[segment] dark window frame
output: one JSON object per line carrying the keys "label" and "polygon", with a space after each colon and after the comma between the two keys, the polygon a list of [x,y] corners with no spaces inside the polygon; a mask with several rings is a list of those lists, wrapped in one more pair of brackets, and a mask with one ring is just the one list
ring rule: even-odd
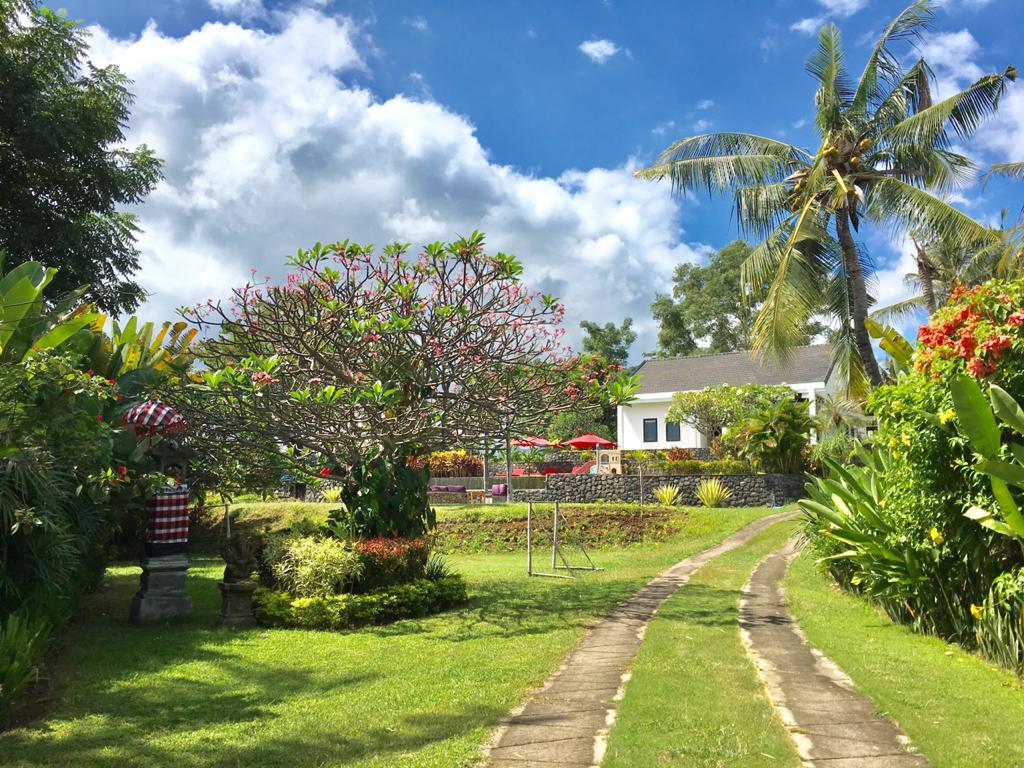
{"label": "dark window frame", "polygon": [[[655,417],[651,418],[644,418],[642,422],[642,434],[644,443],[649,443],[658,442],[658,419]],[[649,438],[648,433],[648,427],[650,423],[653,423],[653,438]]]}

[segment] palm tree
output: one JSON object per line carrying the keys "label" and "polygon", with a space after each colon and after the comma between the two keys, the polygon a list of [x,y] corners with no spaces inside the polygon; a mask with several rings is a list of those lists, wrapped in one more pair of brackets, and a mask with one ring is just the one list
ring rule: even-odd
{"label": "palm tree", "polygon": [[920,231],[915,231],[912,240],[915,250],[916,272],[908,273],[903,281],[914,292],[912,296],[888,306],[874,309],[871,313],[872,318],[882,322],[894,322],[923,310],[930,315],[947,302],[952,291],[958,286],[970,287],[981,283],[998,274],[998,266],[1007,247],[1009,230],[1003,227],[990,229],[990,237],[967,247],[955,246]]}
{"label": "palm tree", "polygon": [[867,383],[879,384],[881,376],[865,321],[872,301],[868,288],[874,270],[866,253],[853,237],[863,219],[879,225],[922,226],[956,248],[990,236],[986,228],[942,199],[942,195],[975,177],[972,160],[951,150],[951,134],[965,140],[995,111],[1008,83],[1017,76],[1014,67],[986,76],[952,97],[932,102],[930,69],[922,58],[907,69],[890,48],[894,43],[916,39],[931,23],[931,3],[920,0],[899,14],[878,40],[856,85],[848,80],[839,30],[831,24],[820,30],[818,46],[807,62],[807,70],[818,82],[815,104],[820,146],[815,153],[778,140],[747,133],[713,133],[684,138],[670,145],[651,167],[636,172],[641,179],[670,179],[675,192],[698,191],[733,194],[738,222],[742,231],[762,241],[743,265],[744,293],[763,303],[752,332],[755,349],[785,357],[808,320],[824,303],[833,321],[837,371],[855,395],[864,393]]}

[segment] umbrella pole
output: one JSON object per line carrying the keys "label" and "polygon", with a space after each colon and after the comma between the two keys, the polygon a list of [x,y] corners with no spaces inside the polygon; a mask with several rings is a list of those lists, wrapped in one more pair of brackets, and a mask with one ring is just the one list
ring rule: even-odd
{"label": "umbrella pole", "polygon": [[511,503],[513,499],[512,472],[511,449],[511,442],[510,433],[506,431],[505,440],[506,466],[507,494],[506,496],[508,503]]}

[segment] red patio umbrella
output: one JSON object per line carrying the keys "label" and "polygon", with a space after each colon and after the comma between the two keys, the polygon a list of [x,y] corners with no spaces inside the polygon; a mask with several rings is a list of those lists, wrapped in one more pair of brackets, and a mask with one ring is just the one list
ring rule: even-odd
{"label": "red patio umbrella", "polygon": [[578,450],[585,450],[605,448],[615,448],[617,444],[599,436],[589,433],[587,433],[562,442],[561,446],[568,446]]}

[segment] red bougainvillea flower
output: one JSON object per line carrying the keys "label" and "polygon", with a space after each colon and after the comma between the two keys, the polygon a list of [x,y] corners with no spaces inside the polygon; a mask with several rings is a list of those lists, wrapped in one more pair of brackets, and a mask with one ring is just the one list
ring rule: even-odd
{"label": "red bougainvillea flower", "polygon": [[127,472],[127,467],[124,465],[119,465],[116,469],[116,474],[119,476],[124,476]]}
{"label": "red bougainvillea flower", "polygon": [[973,356],[977,346],[977,342],[974,336],[969,333],[963,333],[955,345],[954,349],[959,356],[966,358]]}
{"label": "red bougainvillea flower", "polygon": [[102,422],[103,420],[103,415],[101,414],[97,414],[96,416],[96,420]]}
{"label": "red bougainvillea flower", "polygon": [[1002,334],[998,334],[988,338],[981,346],[982,349],[992,352],[1000,352],[1011,344],[1011,339],[1008,335]]}
{"label": "red bougainvillea flower", "polygon": [[981,358],[972,358],[967,365],[967,371],[973,376],[977,378],[983,378],[989,375],[995,370],[995,366]]}
{"label": "red bougainvillea flower", "polygon": [[1007,324],[1011,326],[1019,326],[1024,325],[1024,309],[1020,309],[1012,313],[1007,320]]}
{"label": "red bougainvillea flower", "polygon": [[331,472],[330,468],[324,467],[319,472],[320,475],[325,477],[330,475],[332,473]]}

